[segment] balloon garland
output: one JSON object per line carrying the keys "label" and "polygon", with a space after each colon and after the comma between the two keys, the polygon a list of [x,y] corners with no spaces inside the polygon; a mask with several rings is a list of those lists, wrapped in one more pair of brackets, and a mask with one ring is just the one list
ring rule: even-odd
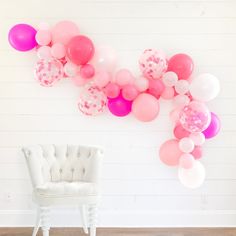
{"label": "balloon garland", "polygon": [[107,106],[113,116],[123,117],[131,113],[140,121],[149,122],[155,119],[159,113],[159,99],[173,100],[174,107],[169,116],[174,123],[173,133],[175,138],[165,142],[160,146],[159,154],[161,161],[168,166],[178,166],[178,176],[181,183],[185,186],[191,188],[199,187],[205,179],[205,169],[199,160],[202,156],[202,146],[206,140],[217,135],[220,129],[220,121],[217,115],[209,110],[205,103],[215,98],[220,90],[219,80],[214,76],[206,73],[190,79],[194,66],[191,57],[185,54],[177,54],[168,59],[164,52],[153,49],[145,49],[139,60],[139,65],[142,75],[137,78],[127,69],[116,70],[116,54],[113,49],[106,46],[95,48],[91,39],[79,32],[77,25],[69,21],[62,21],[51,27],[45,23],[39,25],[37,30],[28,24],[18,24],[11,28],[8,37],[10,45],[18,51],[28,51],[35,48],[38,59],[34,70],[36,79],[40,85],[47,87],[55,85],[63,78],[68,77],[78,86],[84,86],[79,98],[78,107],[83,114],[93,116],[104,112]]}

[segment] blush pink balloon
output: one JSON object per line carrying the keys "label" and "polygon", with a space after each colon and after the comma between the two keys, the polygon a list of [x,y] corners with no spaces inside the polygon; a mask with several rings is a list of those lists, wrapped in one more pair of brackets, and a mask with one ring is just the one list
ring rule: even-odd
{"label": "blush pink balloon", "polygon": [[94,77],[94,83],[100,88],[102,88],[106,86],[111,80],[111,76],[109,72],[102,70],[101,70],[97,72]]}
{"label": "blush pink balloon", "polygon": [[180,167],[184,168],[185,169],[189,169],[193,167],[194,161],[195,160],[193,156],[193,155],[186,153],[185,153],[181,155],[180,158],[179,163]]}
{"label": "blush pink balloon", "polygon": [[149,87],[147,92],[149,93],[158,99],[159,99],[165,88],[165,87],[161,79],[149,79]]}
{"label": "blush pink balloon", "polygon": [[157,99],[153,96],[149,94],[145,93],[141,93],[143,94],[138,95],[136,99],[133,102],[132,107],[132,111],[135,117],[139,120],[144,122],[148,122],[153,120],[158,116],[159,112],[159,103]]}
{"label": "blush pink balloon", "polygon": [[51,48],[48,46],[42,46],[38,48],[37,51],[37,57],[40,59],[46,59],[48,60],[52,57],[51,52]]}
{"label": "blush pink balloon", "polygon": [[169,166],[177,166],[179,163],[180,156],[182,155],[182,152],[180,151],[178,143],[179,143],[178,140],[174,139],[173,139],[167,141],[162,144],[159,150],[159,156],[161,161],[165,164]]}
{"label": "blush pink balloon", "polygon": [[182,127],[183,126],[179,124],[177,125],[176,125],[173,132],[174,132],[174,136],[178,139],[183,139],[181,138],[188,137],[190,134],[190,132],[189,132]]}
{"label": "blush pink balloon", "polygon": [[75,85],[80,87],[85,85],[88,81],[89,80],[85,79],[78,75],[77,75],[73,77],[71,77],[71,78],[72,81]]}
{"label": "blush pink balloon", "polygon": [[48,45],[49,43],[50,45],[51,39],[51,32],[48,30],[38,30],[35,36],[36,41],[39,45],[44,46]]}
{"label": "blush pink balloon", "polygon": [[108,98],[115,98],[119,95],[120,91],[120,89],[118,85],[114,83],[110,83],[104,88],[104,92]]}
{"label": "blush pink balloon", "polygon": [[171,71],[176,73],[178,77],[179,80],[186,80],[189,78],[193,71],[194,66],[193,61],[191,57],[185,54],[177,54],[173,56],[169,59],[168,66],[168,71]]}
{"label": "blush pink balloon", "polygon": [[65,45],[67,45],[71,38],[79,34],[79,30],[76,24],[70,21],[60,21],[62,22],[58,22],[51,30],[52,38],[53,45],[55,43],[61,43]]}
{"label": "blush pink balloon", "polygon": [[127,85],[128,84],[132,84],[134,82],[134,78],[131,72],[127,69],[122,69],[117,72],[116,73],[115,77],[115,81],[118,85],[122,87],[123,86]]}
{"label": "blush pink balloon", "polygon": [[161,94],[161,97],[164,99],[169,100],[173,98],[175,94],[175,92],[173,88],[174,87],[165,87],[165,88]]}
{"label": "blush pink balloon", "polygon": [[149,83],[148,79],[147,79],[143,77],[139,78],[134,81],[134,84],[138,91],[143,92],[148,89],[149,85]]}
{"label": "blush pink balloon", "polygon": [[122,90],[122,96],[127,100],[131,101],[135,99],[138,95],[139,92],[138,91],[135,87],[136,86],[131,85],[127,84],[129,85],[125,85]]}
{"label": "blush pink balloon", "polygon": [[203,151],[201,146],[195,146],[193,151],[191,153],[197,161],[199,159],[203,156],[202,155]]}
{"label": "blush pink balloon", "polygon": [[70,60],[74,63],[78,65],[82,65],[87,64],[89,60],[93,57],[94,53],[94,47],[93,43],[88,37],[81,35],[77,36],[73,36],[75,37],[71,38],[67,45],[67,55]]}
{"label": "blush pink balloon", "polygon": [[52,45],[51,50],[51,55],[56,58],[59,59],[64,58],[66,53],[66,50],[64,45],[60,43],[56,43]]}
{"label": "blush pink balloon", "polygon": [[179,118],[180,110],[179,108],[176,108],[172,110],[169,115],[172,122],[174,123],[178,123],[179,122]]}
{"label": "blush pink balloon", "polygon": [[94,67],[90,64],[84,64],[86,65],[82,65],[80,69],[80,73],[81,77],[86,78],[84,79],[89,79],[93,77],[95,73],[95,71]]}

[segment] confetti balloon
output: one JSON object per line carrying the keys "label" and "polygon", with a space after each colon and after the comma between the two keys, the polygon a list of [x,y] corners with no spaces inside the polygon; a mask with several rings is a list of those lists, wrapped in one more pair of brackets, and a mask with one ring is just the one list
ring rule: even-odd
{"label": "confetti balloon", "polygon": [[168,64],[167,65],[167,60],[165,55],[163,52],[152,49],[146,49],[141,56],[139,60],[139,66],[144,76],[145,77],[151,79],[157,79],[159,78],[166,72]]}
{"label": "confetti balloon", "polygon": [[192,102],[191,102],[181,110],[179,117],[180,118],[180,122],[185,129],[190,132],[201,132],[207,128],[210,122],[210,113],[206,105],[200,102],[194,101]]}
{"label": "confetti balloon", "polygon": [[36,63],[35,70],[35,79],[39,81],[40,85],[48,87],[52,86],[63,77],[64,72],[63,71],[63,66],[61,62],[55,59],[41,59]]}
{"label": "confetti balloon", "polygon": [[79,110],[85,115],[94,116],[104,112],[106,107],[107,102],[107,98],[103,91],[95,85],[90,83],[88,85],[84,87],[83,91],[81,92],[80,97],[78,103]]}

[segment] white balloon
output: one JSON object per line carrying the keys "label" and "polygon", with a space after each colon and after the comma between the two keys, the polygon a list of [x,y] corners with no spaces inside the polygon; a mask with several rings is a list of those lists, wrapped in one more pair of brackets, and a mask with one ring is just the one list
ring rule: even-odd
{"label": "white balloon", "polygon": [[76,76],[78,72],[79,68],[79,67],[71,62],[67,62],[64,66],[64,72],[67,76],[72,77]]}
{"label": "white balloon", "polygon": [[190,100],[188,96],[186,95],[182,95],[178,94],[180,95],[175,96],[173,100],[173,106],[176,108],[182,108],[187,105],[189,104]]}
{"label": "white balloon", "polygon": [[181,167],[179,167],[178,172],[178,176],[180,181],[185,187],[192,188],[197,188],[201,186],[205,179],[205,167],[198,161],[194,161],[193,167],[189,169],[185,169]]}
{"label": "white balloon", "polygon": [[176,82],[177,84],[178,78],[177,74],[171,71],[166,72],[162,77],[163,81],[163,83],[166,85],[164,86],[170,87],[175,86]]}
{"label": "white balloon", "polygon": [[189,86],[190,86],[189,82],[186,80],[178,80],[175,85],[175,89],[177,93],[182,95],[186,94],[189,90]]}
{"label": "white balloon", "polygon": [[205,140],[205,137],[203,133],[191,133],[189,137],[190,138],[191,138],[195,145],[199,146],[203,144],[204,144]]}
{"label": "white balloon", "polygon": [[193,98],[197,100],[206,102],[211,100],[215,98],[218,94],[220,91],[220,85],[219,81],[215,76],[208,73],[204,73],[195,78],[194,79],[191,84],[190,87],[190,92]]}

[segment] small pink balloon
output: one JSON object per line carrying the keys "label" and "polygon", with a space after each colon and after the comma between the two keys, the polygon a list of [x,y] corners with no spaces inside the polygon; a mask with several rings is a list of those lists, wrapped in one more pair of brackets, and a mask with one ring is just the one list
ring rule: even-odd
{"label": "small pink balloon", "polygon": [[121,94],[117,97],[116,98],[112,98],[108,99],[108,106],[109,110],[113,115],[121,117],[128,115],[131,111],[131,108],[132,102],[127,100],[123,98]]}
{"label": "small pink balloon", "polygon": [[161,94],[161,97],[166,100],[169,100],[173,98],[175,94],[175,92],[173,88],[174,87],[165,87],[165,88]]}
{"label": "small pink balloon", "polygon": [[51,31],[53,45],[55,43],[62,43],[63,45],[67,45],[71,38],[79,34],[79,30],[76,24],[70,21],[60,21],[62,22],[58,22],[54,27],[52,27]]}
{"label": "small pink balloon", "polygon": [[194,156],[194,157],[196,160],[200,159],[202,156],[202,151],[203,153],[202,148],[201,146],[195,146],[194,150],[190,153]]}
{"label": "small pink balloon", "polygon": [[179,121],[179,119],[180,109],[176,108],[172,110],[169,115],[172,122],[174,123],[178,123]]}
{"label": "small pink balloon", "polygon": [[143,94],[138,95],[136,99],[133,102],[132,107],[132,111],[135,117],[139,120],[144,122],[148,122],[153,120],[158,116],[159,112],[159,103],[157,99],[153,96],[149,94],[145,93],[141,93]]}
{"label": "small pink balloon", "polygon": [[171,71],[176,73],[178,77],[179,80],[186,80],[189,78],[193,71],[194,66],[193,61],[191,57],[185,54],[177,54],[173,56],[169,59],[168,66],[168,71]]}
{"label": "small pink balloon", "polygon": [[193,155],[186,153],[185,153],[181,155],[179,162],[180,167],[185,168],[183,169],[188,169],[192,168],[194,163],[194,159]]}
{"label": "small pink balloon", "polygon": [[189,132],[182,127],[183,126],[179,124],[177,125],[176,125],[173,132],[174,132],[174,136],[178,139],[183,139],[181,138],[188,137],[190,134],[190,132]]}
{"label": "small pink balloon", "polygon": [[88,37],[83,35],[78,35],[80,36],[75,36],[72,38],[70,40],[67,45],[67,55],[70,60],[75,64],[79,65],[83,65],[87,64],[89,60],[93,57],[94,53],[94,47],[93,43]]}
{"label": "small pink balloon", "polygon": [[120,89],[118,85],[114,83],[109,83],[104,89],[104,91],[107,97],[110,98],[115,98],[119,95],[120,91]]}
{"label": "small pink balloon", "polygon": [[165,88],[165,87],[161,79],[149,79],[149,87],[147,92],[152,95],[158,99],[159,99]]}
{"label": "small pink balloon", "polygon": [[52,56],[58,59],[64,58],[66,53],[65,46],[63,44],[59,43],[54,43],[56,44],[53,44],[51,48],[51,52]]}
{"label": "small pink balloon", "polygon": [[147,79],[143,77],[139,78],[134,81],[135,88],[136,87],[139,92],[143,92],[147,90],[149,86],[149,82],[148,79]]}
{"label": "small pink balloon", "polygon": [[104,87],[111,81],[111,77],[110,73],[104,70],[101,70],[97,72],[94,77],[94,82],[99,88],[103,88]]}
{"label": "small pink balloon", "polygon": [[36,41],[39,45],[44,46],[48,45],[49,43],[50,45],[51,39],[51,32],[48,30],[38,30],[35,36]]}
{"label": "small pink balloon", "polygon": [[48,46],[42,46],[38,48],[37,51],[37,57],[40,59],[50,59],[52,57],[51,52],[51,48]]}
{"label": "small pink balloon", "polygon": [[84,86],[87,82],[88,84],[88,80],[81,77],[82,76],[77,75],[72,77],[71,78],[72,82],[77,86],[79,87]]}
{"label": "small pink balloon", "polygon": [[122,87],[123,86],[127,85],[128,84],[132,84],[134,82],[134,78],[131,72],[127,69],[122,69],[117,72],[116,73],[115,77],[115,81],[118,85]]}
{"label": "small pink balloon", "polygon": [[84,64],[86,65],[82,65],[80,69],[80,73],[81,77],[86,78],[84,79],[89,79],[93,77],[95,73],[95,71],[94,67],[90,64]]}
{"label": "small pink balloon", "polygon": [[138,95],[138,90],[134,87],[136,86],[132,85],[128,84],[129,85],[125,85],[122,90],[122,96],[127,100],[131,101],[135,99]]}
{"label": "small pink balloon", "polygon": [[167,141],[162,144],[159,150],[159,156],[161,161],[165,164],[169,166],[177,166],[179,163],[180,156],[182,155],[182,152],[180,151],[178,143],[179,143],[178,140],[174,139],[173,139]]}

